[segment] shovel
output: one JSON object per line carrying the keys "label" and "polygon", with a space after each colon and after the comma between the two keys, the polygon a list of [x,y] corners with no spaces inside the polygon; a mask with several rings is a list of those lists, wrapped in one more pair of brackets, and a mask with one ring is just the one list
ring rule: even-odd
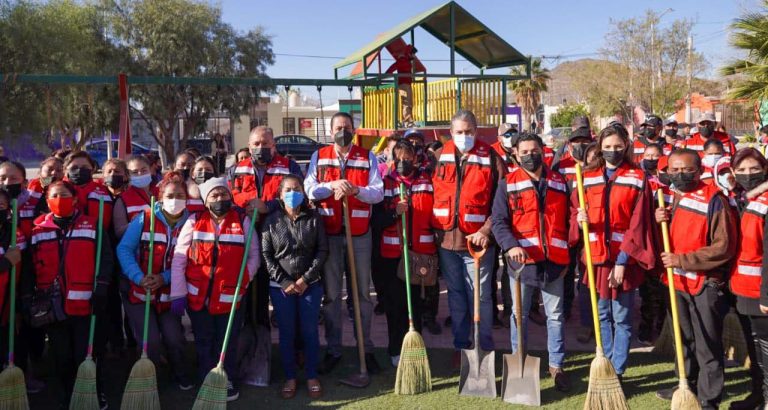
{"label": "shovel", "polygon": [[515,313],[517,332],[517,351],[513,354],[504,354],[503,359],[502,397],[505,402],[533,406],[540,406],[540,358],[527,355],[523,340],[522,309],[522,295],[521,276],[522,268],[526,265],[521,265],[520,270],[515,270],[515,296],[517,303],[515,303]]}
{"label": "shovel", "polygon": [[467,244],[470,255],[473,257],[475,270],[474,275],[474,344],[473,349],[462,349],[461,358],[460,383],[459,387],[461,395],[496,398],[495,364],[495,351],[485,351],[480,348],[479,337],[480,311],[480,261],[487,249],[475,249],[469,240]]}

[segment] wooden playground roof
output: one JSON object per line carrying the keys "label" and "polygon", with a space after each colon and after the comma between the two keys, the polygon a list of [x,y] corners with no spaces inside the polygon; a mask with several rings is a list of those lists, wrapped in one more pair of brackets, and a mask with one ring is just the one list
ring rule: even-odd
{"label": "wooden playground roof", "polygon": [[482,69],[487,69],[528,64],[528,59],[517,50],[454,1],[450,1],[411,18],[379,36],[373,41],[345,58],[333,66],[336,69],[363,61],[372,54],[377,52],[391,42],[410,32],[416,27],[420,27],[454,50],[476,66]]}

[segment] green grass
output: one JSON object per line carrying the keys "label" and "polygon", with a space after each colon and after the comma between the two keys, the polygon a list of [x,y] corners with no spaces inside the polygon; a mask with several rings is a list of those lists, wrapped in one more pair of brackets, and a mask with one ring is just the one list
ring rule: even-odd
{"label": "green grass", "polygon": [[[275,346],[273,358],[272,384],[269,388],[242,387],[240,400],[229,404],[228,409],[243,409],[264,408],[281,410],[307,408],[384,409],[505,409],[526,408],[505,403],[499,397],[492,399],[466,397],[458,395],[458,373],[450,370],[451,351],[446,349],[430,349],[429,353],[433,379],[433,389],[431,393],[414,396],[397,396],[393,394],[395,370],[390,366],[384,349],[377,350],[378,361],[386,369],[382,374],[372,376],[372,385],[364,389],[355,389],[337,384],[338,379],[356,370],[355,349],[345,349],[343,361],[332,374],[321,378],[325,394],[322,399],[311,402],[307,397],[306,388],[301,376],[296,397],[291,400],[284,400],[278,397],[283,379],[281,374],[278,351]],[[631,409],[665,409],[670,404],[655,397],[655,390],[675,385],[677,381],[673,373],[672,359],[651,353],[635,352],[630,355],[629,367],[625,375],[625,391]],[[546,373],[546,353],[534,352],[536,356],[542,357],[541,394],[543,408],[577,410],[583,408],[592,354],[575,354],[567,356],[566,369],[571,378],[572,388],[570,395],[554,391],[552,380]],[[190,409],[198,389],[183,393],[169,382],[167,369],[160,367],[158,371],[162,409]],[[107,370],[107,392],[112,408],[118,408],[121,395],[132,361],[125,359],[108,363]],[[727,369],[725,395],[722,408],[726,409],[729,402],[745,397],[749,389],[749,379],[746,369]],[[32,409],[55,409],[57,404],[50,386],[45,393],[31,396],[30,404]],[[501,393],[502,354],[498,351],[496,357],[497,389],[500,397]],[[190,354],[190,365],[194,362]]]}

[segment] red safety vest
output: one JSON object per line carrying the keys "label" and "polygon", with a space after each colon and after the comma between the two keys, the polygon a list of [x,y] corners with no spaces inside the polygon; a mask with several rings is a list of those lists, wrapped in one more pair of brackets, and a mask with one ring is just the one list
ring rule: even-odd
{"label": "red safety vest", "polygon": [[546,177],[538,183],[546,183],[546,194],[544,204],[544,209],[541,209],[537,192],[532,180],[525,170],[519,168],[506,176],[506,185],[507,197],[510,215],[510,229],[521,247],[525,249],[529,257],[525,263],[530,264],[542,262],[548,260],[559,265],[567,265],[570,259],[568,245],[568,230],[567,226],[569,215],[567,188],[567,182],[561,175],[545,167]]}
{"label": "red safety vest", "polygon": [[[152,265],[151,274],[160,274],[164,271],[170,268],[174,250],[176,243],[182,224],[177,224],[175,229],[170,234],[167,230],[166,225],[156,219],[155,225],[153,262]],[[138,249],[139,251],[137,261],[141,269],[145,272],[149,264],[149,256],[151,232],[150,231],[151,217],[149,208],[143,212],[143,228]],[[160,313],[167,311],[170,307],[170,283],[166,283],[163,287],[151,293],[151,301],[157,311]],[[132,303],[143,303],[146,299],[146,290],[131,281],[130,285],[129,301]],[[159,301],[156,295],[159,293]]]}
{"label": "red safety vest", "polygon": [[[641,164],[645,150],[648,145],[643,137],[637,136],[633,142],[633,161],[637,164]],[[665,141],[664,143],[660,145],[662,149],[662,156],[667,156],[673,151],[673,146]]]}
{"label": "red safety vest", "polygon": [[[696,133],[690,138],[683,141],[681,145],[685,148],[691,149],[698,152],[700,157],[704,157],[704,146],[707,140],[708,139],[703,138],[700,133]],[[714,131],[713,135],[709,138],[714,138],[718,139],[723,143],[725,156],[732,156],[736,152],[736,148],[728,134],[717,131]]]}
{"label": "red safety vest", "polygon": [[111,226],[112,211],[113,209],[112,197],[108,190],[102,183],[96,181],[92,181],[82,186],[75,186],[77,193],[77,210],[86,215],[98,217],[99,203],[99,199],[104,199],[104,225],[105,229]]}
{"label": "red safety vest", "polygon": [[512,155],[506,152],[501,144],[501,142],[497,141],[490,146],[492,147],[501,158],[504,162],[508,173],[513,171],[514,168],[516,168],[516,165],[512,159]]}
{"label": "red safety vest", "polygon": [[610,189],[610,197],[606,200],[605,196],[607,185],[604,173],[604,167],[583,172],[586,206],[589,219],[589,234],[593,263],[598,264],[614,263],[620,251],[620,247],[624,239],[624,235],[629,226],[632,213],[637,204],[638,198],[645,188],[646,180],[645,173],[637,167],[624,163],[617,168],[614,174]]}
{"label": "red safety vest", "polygon": [[[708,245],[708,212],[709,206],[713,199],[721,193],[717,187],[700,182],[696,190],[682,194],[681,198],[673,210],[673,215],[670,225],[670,239],[672,253],[681,254],[695,251]],[[682,291],[696,296],[701,290],[706,280],[707,276],[705,272],[696,272],[686,271],[681,268],[674,268],[674,286],[676,290]],[[667,276],[663,274],[662,282],[668,286]]]}
{"label": "red safety vest", "polygon": [[[319,183],[335,181],[341,179],[347,179],[353,186],[363,187],[368,186],[370,167],[378,164],[371,164],[369,158],[369,151],[353,144],[348,152],[343,172],[342,172],[340,160],[333,145],[327,146],[318,150],[317,159],[317,172],[316,179]],[[333,195],[325,199],[317,201],[318,211],[323,218],[327,234],[336,235],[342,233],[343,212],[341,200],[336,200]],[[371,206],[361,201],[352,195],[348,200],[350,210],[351,232],[353,236],[359,236],[367,233],[370,222]]]}
{"label": "red safety vest", "polygon": [[576,177],[576,160],[566,151],[558,163],[557,170],[566,180],[573,187],[575,187]]}
{"label": "red safety vest", "polygon": [[543,162],[547,167],[551,167],[553,163],[555,155],[555,152],[549,147],[545,145],[544,147],[543,145]]}
{"label": "red safety vest", "polygon": [[31,237],[31,233],[34,223],[34,221],[37,216],[37,206],[40,200],[40,196],[35,196],[33,191],[29,190],[30,195],[24,203],[18,205],[18,230],[22,231],[25,237]]}
{"label": "red safety vest", "polygon": [[[406,188],[406,197],[409,201],[409,208],[406,218],[409,227],[408,232],[409,249],[415,252],[425,254],[435,254],[437,250],[434,241],[434,236],[430,222],[433,205],[433,187],[430,176],[425,173],[421,173],[413,179],[411,186]],[[382,256],[386,258],[399,258],[402,254],[402,235],[401,216],[397,217],[398,222],[384,229],[382,233],[381,250]],[[400,182],[389,174],[384,179],[384,208],[393,212],[400,201]]]}
{"label": "red safety vest", "polygon": [[91,313],[90,301],[94,285],[97,232],[97,217],[78,213],[66,232],[61,230],[53,223],[53,214],[49,213],[39,220],[32,231],[31,242],[32,255],[35,266],[36,283],[37,289],[47,289],[57,280],[62,291],[65,313],[72,316],[85,316]]}
{"label": "red safety vest", "polygon": [[44,190],[40,182],[39,178],[36,178],[29,181],[27,188],[30,192],[30,196],[38,200],[41,198]]}
{"label": "red safety vest", "polygon": [[[188,261],[186,269],[187,293],[189,308],[194,311],[199,311],[205,307],[206,298],[208,302],[208,311],[212,314],[230,313],[231,305],[235,299],[235,292],[242,259],[246,253],[245,246],[245,231],[242,220],[236,211],[230,210],[225,216],[218,235],[216,233],[216,223],[208,212],[199,214],[195,222],[192,234],[192,241],[188,251]],[[243,276],[240,292],[237,296],[236,300],[238,307],[249,282],[249,276],[246,272]]]}
{"label": "red safety vest", "polygon": [[653,205],[654,209],[658,207],[658,189],[661,189],[665,204],[668,206],[673,204],[674,194],[671,190],[669,186],[663,184],[657,177],[649,175],[648,178],[648,182],[649,186],[652,191],[654,200]]}
{"label": "red safety vest", "polygon": [[191,213],[195,213],[205,211],[206,209],[205,205],[202,199],[198,198],[188,198],[186,202],[186,206],[187,210]]}
{"label": "red safety vest", "polygon": [[491,147],[482,141],[476,141],[474,147],[465,155],[466,159],[462,161],[463,166],[457,168],[456,159],[457,151],[453,141],[449,140],[444,146],[433,178],[434,194],[434,207],[432,217],[432,226],[436,229],[447,231],[452,230],[458,225],[459,229],[466,234],[473,234],[481,228],[490,214],[493,196],[493,182]]}
{"label": "red safety vest", "polygon": [[[0,271],[0,306],[2,306],[2,324],[6,325],[8,322],[10,311],[10,304],[7,299],[10,288],[10,276],[9,271]],[[21,230],[17,230],[16,239],[16,245],[20,250],[24,251],[27,246],[26,238]],[[16,278],[17,290],[21,272],[21,262],[16,265]],[[5,246],[0,245],[0,259],[4,256],[10,244],[10,239],[9,243]],[[6,226],[10,229],[10,223]]]}
{"label": "red safety vest", "polygon": [[150,209],[150,197],[144,190],[130,185],[120,196],[122,199],[126,209],[128,220],[132,220],[135,216]]}
{"label": "red safety vest", "polygon": [[760,294],[763,254],[763,232],[766,216],[768,212],[768,193],[764,193],[749,202],[741,217],[741,236],[737,253],[736,263],[731,273],[730,288],[734,294],[753,299],[758,299]]}
{"label": "red safety vest", "polygon": [[265,172],[262,187],[258,186],[251,158],[247,158],[237,164],[234,174],[233,188],[232,191],[235,204],[245,209],[249,201],[258,197],[263,201],[269,201],[279,197],[278,189],[283,177],[290,174],[290,168],[289,159],[277,154],[276,154],[267,166]]}

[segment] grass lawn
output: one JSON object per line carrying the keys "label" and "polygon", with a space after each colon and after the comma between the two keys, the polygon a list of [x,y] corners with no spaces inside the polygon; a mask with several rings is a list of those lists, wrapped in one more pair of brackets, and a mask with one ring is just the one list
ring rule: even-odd
{"label": "grass lawn", "polygon": [[[505,403],[500,398],[486,399],[465,397],[458,394],[458,373],[450,370],[451,351],[447,349],[430,349],[429,354],[433,378],[433,389],[431,393],[414,396],[397,396],[393,394],[395,370],[389,366],[385,350],[377,350],[377,359],[382,366],[386,364],[385,371],[372,377],[372,383],[368,388],[359,390],[339,385],[336,380],[355,370],[355,350],[350,348],[345,351],[343,361],[332,374],[321,378],[326,395],[320,400],[309,402],[304,384],[300,381],[297,396],[291,400],[282,400],[279,396],[282,380],[278,353],[275,345],[271,387],[265,388],[243,386],[239,400],[230,404],[228,409],[252,409],[256,408],[275,409],[326,408],[365,409],[495,409],[526,408]],[[668,409],[670,404],[655,397],[656,390],[678,383],[673,373],[672,359],[645,352],[633,352],[630,356],[630,364],[624,378],[630,409]],[[567,358],[566,367],[573,385],[571,394],[563,394],[554,390],[551,377],[542,373],[542,408],[577,410],[583,407],[587,387],[589,368],[593,354],[572,354]],[[161,400],[163,409],[190,409],[198,390],[183,392],[168,382],[167,368],[159,368],[158,375]],[[128,359],[107,362],[107,392],[112,409],[118,409],[122,390],[133,362]],[[746,370],[738,368],[726,370],[725,398],[721,408],[727,408],[728,403],[745,397],[749,389],[749,377]],[[55,392],[52,385],[44,392],[30,397],[31,409],[56,409]],[[497,388],[500,396],[502,365],[500,352],[496,353]],[[541,352],[534,352],[538,357],[547,357]],[[545,358],[542,362],[542,370],[546,365]],[[190,350],[190,364],[194,361]],[[55,382],[48,376],[50,384]]]}

